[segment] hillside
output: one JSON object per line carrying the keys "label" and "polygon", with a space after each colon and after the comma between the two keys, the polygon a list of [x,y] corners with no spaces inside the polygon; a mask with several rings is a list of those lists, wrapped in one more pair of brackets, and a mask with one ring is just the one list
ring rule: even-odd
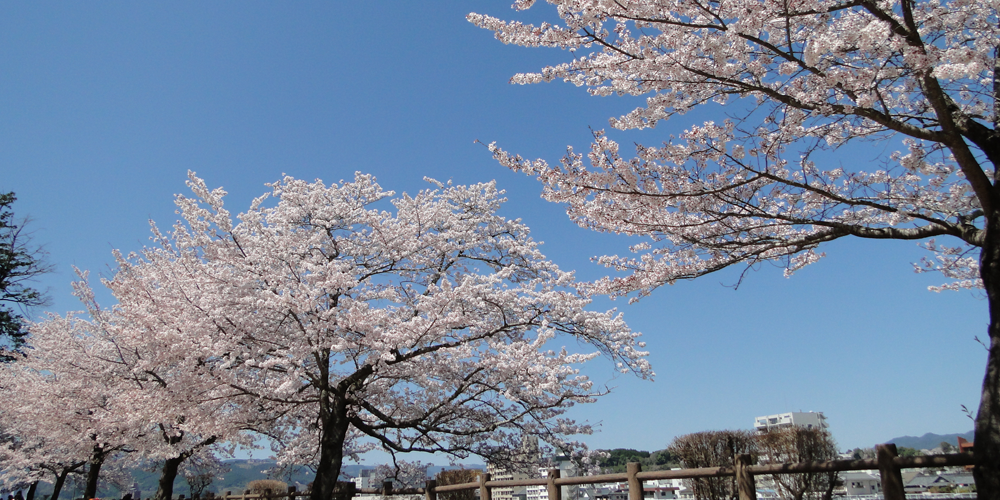
{"label": "hillside", "polygon": [[973,441],[973,437],[974,431],[970,431],[960,434],[950,434],[940,435],[932,433],[927,433],[920,437],[908,436],[904,436],[891,439],[886,442],[895,444],[899,447],[907,447],[919,450],[926,449],[932,449],[938,447],[942,441],[946,441],[957,447],[957,438],[961,437],[969,441]]}

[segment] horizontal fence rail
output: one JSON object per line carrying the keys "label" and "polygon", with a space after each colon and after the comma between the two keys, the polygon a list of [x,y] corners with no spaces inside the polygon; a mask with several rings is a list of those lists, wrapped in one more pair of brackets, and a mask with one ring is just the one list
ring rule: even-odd
{"label": "horizontal fence rail", "polygon": [[[834,461],[779,464],[749,465],[746,469],[750,476],[759,475],[854,471],[879,469],[882,476],[883,491],[890,485],[890,491],[879,496],[888,500],[901,500],[905,499],[900,477],[898,497],[891,491],[892,476],[898,476],[901,469],[974,465],[974,458],[970,453],[912,457],[897,457],[895,445],[880,445],[878,450],[889,457],[888,463],[882,463],[885,459],[842,460]],[[619,473],[559,478],[544,478],[500,481],[487,479],[484,484],[488,488],[527,486],[564,486],[645,481],[664,479],[692,479],[718,477],[732,477],[737,475],[737,467],[719,467],[675,470],[641,471],[637,464],[629,464],[634,471]],[[435,493],[481,489],[482,482],[465,483],[427,488],[427,500],[437,500]],[[740,500],[756,499],[756,489],[750,492],[740,491]],[[630,487],[630,500],[642,500],[641,486],[635,493]],[[561,500],[550,493],[549,500]]]}
{"label": "horizontal fence rail", "polygon": [[[428,480],[425,488],[394,489],[388,481],[380,488],[355,488],[353,483],[339,483],[352,494],[389,495],[422,495],[427,500],[437,500],[437,494],[473,490],[479,490],[481,500],[491,500],[491,489],[527,486],[547,486],[548,500],[562,500],[559,487],[613,483],[629,483],[629,500],[643,500],[642,482],[666,479],[692,479],[736,476],[739,500],[756,500],[756,490],[753,476],[762,475],[858,471],[879,469],[881,477],[882,495],[851,497],[861,499],[906,500],[900,473],[901,469],[975,465],[972,453],[910,457],[898,457],[895,445],[878,445],[878,458],[874,459],[751,465],[749,455],[740,456],[736,466],[672,470],[642,471],[638,463],[629,463],[627,472],[586,476],[559,477],[559,469],[550,469],[546,478],[507,480],[492,480],[487,473],[481,474],[479,481],[438,486],[434,480]],[[296,492],[291,486],[287,494],[265,495],[252,494],[234,495],[229,492],[222,496],[223,500],[289,500],[309,494]],[[949,494],[946,498],[959,498],[960,494]]]}

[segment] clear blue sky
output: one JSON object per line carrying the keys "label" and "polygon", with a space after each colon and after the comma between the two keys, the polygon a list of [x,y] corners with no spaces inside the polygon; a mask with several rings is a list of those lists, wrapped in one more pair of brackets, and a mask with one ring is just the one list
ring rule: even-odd
{"label": "clear blue sky", "polygon": [[[605,273],[588,259],[596,254],[622,252],[632,240],[586,232],[567,221],[562,207],[539,200],[539,183],[498,166],[476,138],[527,156],[557,161],[568,145],[585,149],[591,132],[636,106],[634,98],[591,98],[584,90],[561,82],[524,87],[507,84],[509,76],[570,58],[567,52],[506,46],[464,20],[469,11],[534,21],[553,14],[546,4],[519,15],[504,1],[368,2],[5,2],[0,3],[0,190],[17,192],[16,213],[32,217],[36,241],[44,243],[57,270],[40,284],[51,291],[53,312],[79,309],[70,292],[73,265],[107,276],[113,264],[111,249],[136,250],[148,243],[149,218],[168,228],[175,219],[172,195],[183,191],[188,168],[229,192],[227,207],[238,213],[283,174],[329,182],[351,177],[356,169],[375,174],[385,188],[413,192],[425,187],[423,176],[463,183],[496,180],[509,196],[504,215],[523,218],[549,257],[586,280]],[[677,435],[704,430],[751,427],[753,416],[791,411],[824,411],[841,448],[869,446],[900,435],[963,432],[973,427],[959,405],[977,408],[986,352],[972,337],[985,337],[986,301],[973,293],[931,293],[925,287],[942,282],[939,276],[913,274],[911,264],[924,254],[913,242],[843,241],[826,246],[827,258],[787,279],[768,266],[748,276],[738,291],[722,285],[735,283],[735,271],[663,288],[638,304],[600,302],[601,307],[620,307],[633,329],[644,332],[657,378],[653,383],[612,375],[607,365],[587,370],[616,389],[613,394],[573,412],[575,417],[600,424],[600,432],[585,440],[593,447],[663,448]],[[688,116],[641,133],[611,133],[618,140],[654,143],[705,116]],[[844,162],[869,161],[863,153]]]}

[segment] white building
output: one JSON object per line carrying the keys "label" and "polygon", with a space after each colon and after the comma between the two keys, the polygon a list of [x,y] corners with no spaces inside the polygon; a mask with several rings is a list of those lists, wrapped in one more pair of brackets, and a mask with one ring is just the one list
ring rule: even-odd
{"label": "white building", "polygon": [[765,431],[776,428],[781,428],[795,426],[801,426],[809,429],[814,428],[826,429],[828,425],[826,422],[826,418],[822,412],[791,412],[779,414],[755,417],[754,427],[759,431]]}
{"label": "white building", "polygon": [[863,495],[876,495],[881,493],[881,483],[879,474],[875,471],[870,472],[858,471],[853,471],[849,472],[841,472],[839,475],[848,496]]}

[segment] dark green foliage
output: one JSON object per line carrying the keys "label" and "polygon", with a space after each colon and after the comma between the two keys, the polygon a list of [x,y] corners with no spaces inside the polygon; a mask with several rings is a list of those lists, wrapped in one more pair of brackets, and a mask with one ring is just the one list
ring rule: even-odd
{"label": "dark green foliage", "polygon": [[629,462],[640,462],[650,456],[649,451],[640,451],[632,449],[614,449],[605,451],[610,455],[607,457],[600,460],[599,464],[603,467],[625,466]]}
{"label": "dark green foliage", "polygon": [[[16,198],[13,192],[0,193],[0,340],[6,341],[16,350],[24,345],[26,334],[21,325],[22,314],[27,308],[44,305],[47,301],[42,293],[27,285],[36,277],[51,270],[44,262],[45,253],[41,248],[32,246],[29,236],[24,230],[27,219],[16,220],[11,207]],[[4,360],[9,360],[9,356],[3,356]]]}
{"label": "dark green foliage", "polygon": [[598,464],[605,472],[625,472],[628,462],[637,462],[641,464],[643,470],[655,470],[668,469],[672,467],[679,467],[679,461],[666,449],[652,452],[630,449],[615,449],[611,450],[602,450],[610,456],[598,460]]}
{"label": "dark green foliage", "polygon": [[917,449],[906,447],[898,447],[897,450],[898,456],[903,457],[908,457],[921,456],[924,454]]}
{"label": "dark green foliage", "polygon": [[671,454],[669,450],[663,449],[652,453],[650,457],[654,465],[659,466],[675,467],[680,465],[678,458]]}

